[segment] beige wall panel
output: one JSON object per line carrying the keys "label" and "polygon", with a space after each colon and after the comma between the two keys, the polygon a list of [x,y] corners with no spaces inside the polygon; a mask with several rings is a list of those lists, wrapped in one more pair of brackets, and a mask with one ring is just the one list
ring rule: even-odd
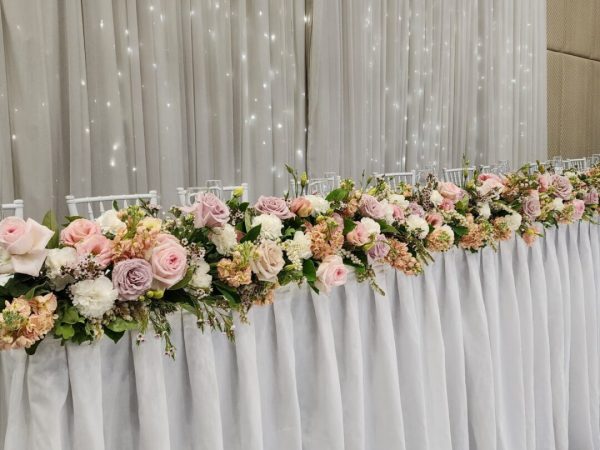
{"label": "beige wall panel", "polygon": [[594,31],[595,17],[594,18],[597,0],[566,0],[565,5],[565,14],[564,18],[565,26],[565,41],[564,52],[588,58],[591,58]]}
{"label": "beige wall panel", "polygon": [[593,40],[592,48],[592,58],[600,62],[600,0],[595,0],[594,21],[595,19],[592,36],[589,37]]}
{"label": "beige wall panel", "polygon": [[600,154],[600,61],[592,61],[592,103],[591,126],[592,139],[591,146],[591,153]]}
{"label": "beige wall panel", "polygon": [[547,0],[547,47],[549,50],[560,51],[564,50],[565,32],[565,0]]}
{"label": "beige wall panel", "polygon": [[548,106],[548,150],[549,156],[561,155],[560,149],[561,107],[562,71],[562,54],[550,51],[548,51],[548,58],[547,62],[548,78],[547,82],[548,94],[547,102]]}

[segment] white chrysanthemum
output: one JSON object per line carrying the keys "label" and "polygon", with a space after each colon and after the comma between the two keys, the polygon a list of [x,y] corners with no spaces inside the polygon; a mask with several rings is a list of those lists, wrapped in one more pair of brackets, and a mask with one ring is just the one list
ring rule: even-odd
{"label": "white chrysanthemum", "polygon": [[517,213],[513,213],[513,214],[506,216],[506,221],[508,228],[512,231],[517,231],[521,225],[522,221],[522,217],[521,215]]}
{"label": "white chrysanthemum", "polygon": [[399,206],[402,209],[407,209],[410,203],[403,195],[395,194],[391,194],[388,198],[389,203]]}
{"label": "white chrysanthemum", "polygon": [[212,276],[209,274],[210,268],[209,264],[202,260],[197,264],[194,273],[190,281],[189,286],[196,289],[210,289],[212,281]]}
{"label": "white chrysanthemum", "polygon": [[56,290],[62,290],[71,279],[67,276],[62,276],[61,272],[62,268],[73,266],[77,263],[78,259],[77,253],[75,249],[71,247],[65,247],[58,249],[50,249],[45,261],[46,273],[47,276],[53,284]]}
{"label": "white chrysanthemum", "polygon": [[118,296],[118,291],[114,288],[111,280],[104,276],[91,280],[83,280],[72,285],[70,289],[73,299],[73,304],[82,315],[88,318],[100,318],[108,311],[112,308]]}
{"label": "white chrysanthemum", "polygon": [[423,239],[426,238],[429,232],[429,225],[425,219],[415,214],[410,214],[406,220],[406,225],[408,230],[416,234],[419,239]]}
{"label": "white chrysanthemum", "polygon": [[454,232],[450,226],[448,225],[443,225],[439,227],[438,230],[442,231],[446,234],[451,237],[452,243],[454,240],[454,236],[455,238]]}
{"label": "white chrysanthemum", "polygon": [[262,215],[254,217],[252,221],[252,227],[257,227],[255,226],[261,225],[260,236],[266,239],[276,240],[281,237],[283,225],[281,220],[277,216],[270,214],[262,214]]}
{"label": "white chrysanthemum", "polygon": [[110,233],[115,235],[122,229],[126,228],[126,224],[119,219],[117,212],[113,209],[111,209],[106,211],[100,216],[96,219],[96,223],[100,226],[103,233]]}
{"label": "white chrysanthemum", "polygon": [[311,240],[309,236],[305,234],[301,231],[296,231],[293,240],[285,241],[282,246],[286,252],[290,261],[295,264],[301,263],[301,260],[306,259],[312,257],[311,246]]}
{"label": "white chrysanthemum", "polygon": [[385,210],[385,214],[384,219],[389,225],[393,224],[395,220],[394,217],[394,209],[392,205],[388,201],[388,200],[383,199],[380,203],[383,207]]}
{"label": "white chrysanthemum", "polygon": [[489,203],[480,203],[478,206],[478,211],[480,216],[486,220],[491,216],[491,212],[490,208]]}
{"label": "white chrysanthemum", "polygon": [[311,204],[313,210],[312,214],[316,216],[317,215],[324,214],[330,209],[330,204],[327,200],[322,197],[314,195],[306,195],[305,197]]}
{"label": "white chrysanthemum", "polygon": [[562,199],[560,198],[555,198],[552,203],[552,209],[556,211],[561,212],[564,208],[564,204]]}
{"label": "white chrysanthemum", "polygon": [[366,217],[361,219],[361,223],[363,224],[369,235],[379,235],[381,230],[380,226],[375,220]]}
{"label": "white chrysanthemum", "polygon": [[231,224],[226,223],[221,227],[216,227],[212,228],[209,234],[209,239],[215,246],[218,253],[226,256],[231,254],[237,244],[237,236],[235,228]]}
{"label": "white chrysanthemum", "polygon": [[431,201],[433,205],[438,206],[443,202],[443,197],[438,190],[433,190],[431,193],[430,197],[430,201]]}

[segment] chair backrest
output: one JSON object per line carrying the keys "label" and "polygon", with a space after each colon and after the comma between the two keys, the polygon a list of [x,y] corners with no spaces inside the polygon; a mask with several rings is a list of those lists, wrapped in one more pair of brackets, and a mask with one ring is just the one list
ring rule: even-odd
{"label": "chair backrest", "polygon": [[3,204],[1,206],[1,218],[9,217],[10,216],[14,216],[23,219],[24,217],[24,200],[18,199],[13,201],[13,203]]}
{"label": "chair backrest", "polygon": [[584,158],[579,158],[575,159],[569,159],[564,161],[564,169],[575,169],[579,171],[582,171],[586,169],[586,159]]}
{"label": "chair backrest", "polygon": [[538,171],[539,169],[537,162],[531,162],[529,163],[528,164],[528,171],[530,175]]}
{"label": "chair backrest", "polygon": [[[317,178],[309,179],[308,182],[305,193],[315,195],[320,195],[324,197],[330,192],[338,187],[339,187],[341,181],[339,176],[332,176],[334,177],[321,178]],[[293,178],[290,181],[290,196],[294,197],[298,191],[298,194],[301,190],[301,185],[299,180],[295,185]]]}
{"label": "chair backrest", "polygon": [[392,188],[396,188],[400,183],[403,183],[411,185],[415,185],[417,180],[416,170],[404,172],[394,172],[381,174],[379,173],[375,173],[374,176],[379,177],[383,177],[385,181],[389,183]]}
{"label": "chair backrest", "polygon": [[[451,182],[463,188],[467,181],[473,179],[475,171],[475,167],[469,167],[467,168],[463,168],[443,169],[444,181]],[[467,175],[466,180],[464,176],[465,171]]]}
{"label": "chair backrest", "polygon": [[[146,200],[152,205],[158,205],[158,195],[157,191],[151,191],[146,194],[131,194],[76,198],[71,195],[66,196],[66,200],[69,213],[72,216],[86,216],[91,220],[95,219],[107,210],[112,209],[115,201],[119,204],[119,207],[126,207],[135,204],[139,204],[141,200]],[[79,205],[85,208],[85,212],[79,210]]]}
{"label": "chair backrest", "polygon": [[189,187],[185,189],[181,187],[177,188],[177,192],[179,201],[182,206],[189,206],[195,202],[195,196],[199,193],[206,192],[210,192],[216,195],[220,200],[229,200],[233,195],[233,191],[241,187],[243,189],[241,198],[242,202],[248,202],[248,183],[243,183],[240,185],[233,186],[215,187],[202,186],[196,187]]}
{"label": "chair backrest", "polygon": [[490,165],[481,165],[480,168],[480,173],[496,173],[497,171],[497,167],[493,167]]}
{"label": "chair backrest", "polygon": [[600,163],[600,154],[594,154],[590,157],[592,158],[592,164],[594,165]]}

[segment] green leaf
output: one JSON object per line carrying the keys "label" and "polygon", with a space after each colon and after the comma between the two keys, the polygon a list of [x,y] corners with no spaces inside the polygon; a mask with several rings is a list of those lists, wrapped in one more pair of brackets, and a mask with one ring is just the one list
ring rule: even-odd
{"label": "green leaf", "polygon": [[318,288],[316,286],[314,282],[310,281],[308,281],[308,284],[315,293],[319,294],[320,292]]}
{"label": "green leaf", "polygon": [[246,230],[250,230],[252,227],[252,215],[250,209],[251,208],[247,208],[244,214],[244,221],[246,229]]}
{"label": "green leaf", "polygon": [[456,226],[452,227],[453,230],[455,235],[459,237],[459,238],[464,236],[464,235],[468,234],[468,228],[464,226]]}
{"label": "green leaf", "polygon": [[398,234],[398,230],[394,227],[383,220],[377,220],[377,222],[380,226],[380,230],[382,233],[397,234]]}
{"label": "green leaf", "polygon": [[126,331],[135,330],[139,328],[138,322],[134,321],[127,321],[119,317],[108,324],[106,328],[114,332],[122,332]]}
{"label": "green leaf", "polygon": [[315,265],[314,264],[312,260],[308,259],[303,261],[303,273],[309,284],[312,283],[316,282],[317,278]]}
{"label": "green leaf", "polygon": [[184,288],[188,285],[192,278],[194,273],[192,269],[188,269],[188,270],[185,276],[177,283],[169,288],[167,289],[172,291],[182,289]]}
{"label": "green leaf", "polygon": [[85,320],[79,313],[77,309],[73,306],[69,306],[65,311],[61,319],[61,322],[68,324],[83,323]]}
{"label": "green leaf", "polygon": [[251,242],[257,239],[260,233],[262,224],[261,226],[260,224],[255,227],[251,228],[247,233],[240,241],[240,243],[243,243],[249,241]]}
{"label": "green leaf", "polygon": [[342,201],[346,199],[349,193],[348,191],[342,188],[339,188],[332,191],[326,196],[326,200],[332,202],[338,202]]}
{"label": "green leaf", "polygon": [[107,337],[109,337],[112,341],[116,343],[122,338],[125,333],[124,331],[116,332],[111,330],[107,328],[105,328],[104,332]]}
{"label": "green leaf", "polygon": [[343,234],[345,235],[347,234],[356,228],[356,223],[352,220],[346,217],[344,217],[344,225]]}
{"label": "green leaf", "polygon": [[55,335],[63,339],[64,340],[70,340],[75,334],[75,330],[72,324],[62,324],[62,323],[56,326],[54,331]]}
{"label": "green leaf", "polygon": [[114,200],[112,204],[113,209],[117,211],[120,209],[118,204],[117,200]]}
{"label": "green leaf", "polygon": [[295,235],[296,229],[292,227],[288,227],[285,231],[283,235],[283,237],[292,237]]}
{"label": "green leaf", "polygon": [[59,244],[59,229],[56,217],[53,211],[48,211],[45,215],[43,219],[42,224],[55,233],[53,235],[46,247],[49,249],[53,249],[58,248]]}
{"label": "green leaf", "polygon": [[238,293],[232,288],[218,281],[213,281],[213,284],[219,293],[233,305],[241,303],[241,299]]}
{"label": "green leaf", "polygon": [[66,216],[65,219],[70,223],[78,219],[80,219],[83,217],[81,216]]}
{"label": "green leaf", "polygon": [[25,295],[25,297],[27,300],[31,300],[35,296],[35,292],[38,286],[34,286],[30,290],[29,289]]}

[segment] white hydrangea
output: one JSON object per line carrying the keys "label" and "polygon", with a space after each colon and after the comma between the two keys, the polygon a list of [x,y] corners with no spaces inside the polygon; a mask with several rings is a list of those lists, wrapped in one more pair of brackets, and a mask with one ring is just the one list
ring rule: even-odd
{"label": "white hydrangea", "polygon": [[62,268],[72,266],[76,264],[78,260],[78,256],[76,250],[71,247],[63,247],[65,248],[50,249],[45,261],[46,273],[47,277],[51,280],[56,290],[60,290],[64,289],[67,283],[71,280],[69,276],[63,276],[61,273]]}
{"label": "white hydrangea", "polygon": [[385,214],[384,219],[389,225],[393,224],[395,220],[394,217],[394,209],[392,205],[388,201],[384,199],[380,203],[385,209]]}
{"label": "white hydrangea", "polygon": [[429,225],[425,219],[415,214],[410,214],[406,220],[406,225],[408,230],[416,234],[419,239],[423,239],[426,238],[429,232]]}
{"label": "white hydrangea", "polygon": [[283,249],[286,251],[288,257],[292,263],[299,270],[302,268],[302,260],[312,257],[310,236],[306,235],[301,231],[296,231],[293,239],[287,241],[282,244]]}
{"label": "white hydrangea", "polygon": [[516,212],[507,216],[506,217],[506,221],[508,228],[512,231],[517,231],[521,225],[522,221],[522,216]]}
{"label": "white hydrangea", "polygon": [[254,217],[252,221],[252,227],[257,227],[255,226],[261,225],[260,236],[266,239],[276,240],[282,236],[282,232],[283,224],[281,220],[276,216],[271,214],[262,214],[262,215]]}
{"label": "white hydrangea", "polygon": [[369,234],[370,235],[379,235],[381,230],[380,229],[380,225],[374,220],[370,218],[366,217],[365,217],[361,219],[361,223],[362,223]]}
{"label": "white hydrangea", "polygon": [[114,209],[111,209],[106,211],[100,216],[96,219],[96,223],[100,226],[103,233],[110,233],[115,235],[122,229],[126,228],[126,224],[120,220],[117,213]]}
{"label": "white hydrangea", "polygon": [[485,202],[487,203],[481,203],[478,205],[478,209],[479,215],[483,218],[487,220],[491,215],[491,211],[490,208],[489,203]]}
{"label": "white hydrangea", "polygon": [[555,198],[552,203],[552,209],[556,211],[561,212],[564,208],[564,204],[562,199],[560,198]]}
{"label": "white hydrangea", "polygon": [[399,206],[402,209],[407,209],[410,203],[403,195],[395,194],[391,194],[388,198],[389,203]]}
{"label": "white hydrangea", "polygon": [[230,224],[226,223],[221,227],[214,227],[209,234],[209,239],[215,246],[218,253],[226,256],[230,255],[233,250],[237,244],[237,234],[235,228]]}
{"label": "white hydrangea", "polygon": [[115,302],[118,297],[118,291],[114,288],[111,280],[104,275],[96,279],[79,281],[70,287],[74,305],[81,314],[88,318],[100,318],[113,307]]}
{"label": "white hydrangea", "polygon": [[434,189],[431,193],[430,198],[431,203],[436,206],[439,206],[443,201],[443,197],[439,191],[435,190]]}
{"label": "white hydrangea", "polygon": [[210,268],[209,264],[205,261],[201,260],[196,266],[194,273],[190,281],[189,286],[196,289],[210,289],[212,281],[212,276],[209,274]]}
{"label": "white hydrangea", "polygon": [[316,216],[316,215],[325,214],[330,208],[330,204],[327,200],[322,197],[314,195],[306,195],[305,197],[311,204],[313,210],[312,214]]}

